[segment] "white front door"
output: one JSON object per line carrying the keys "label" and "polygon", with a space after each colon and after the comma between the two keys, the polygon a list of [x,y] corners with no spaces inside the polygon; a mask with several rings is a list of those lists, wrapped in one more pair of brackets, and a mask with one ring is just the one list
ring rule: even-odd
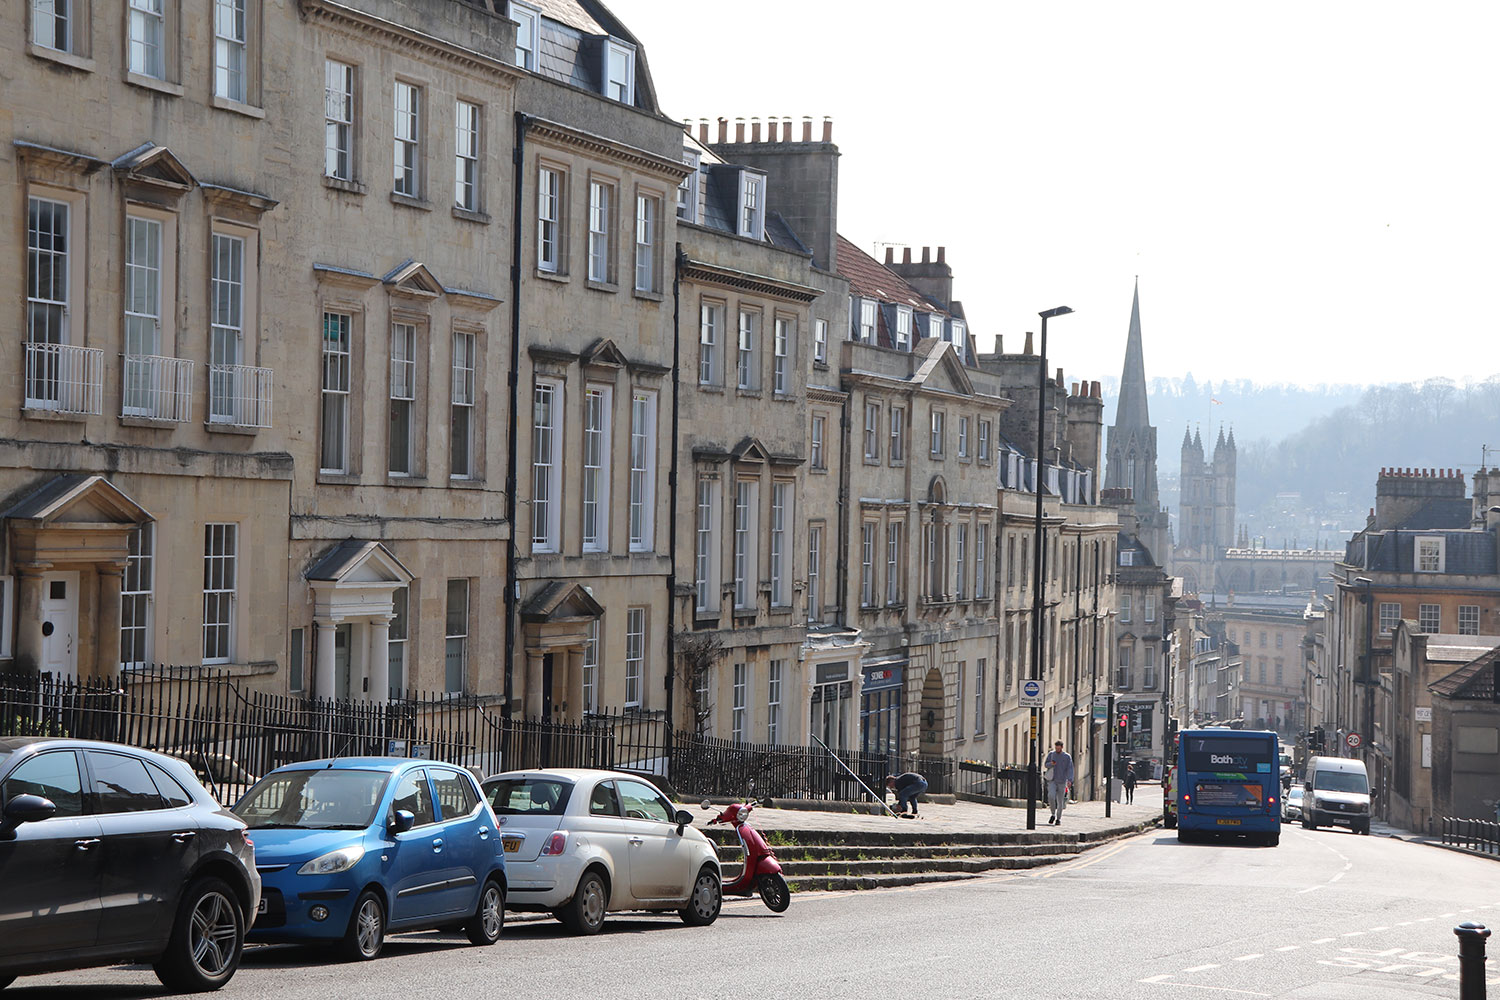
{"label": "white front door", "polygon": [[41,575],[42,597],[40,604],[42,622],[41,671],[60,677],[77,678],[77,648],[79,573],[75,572],[52,572]]}

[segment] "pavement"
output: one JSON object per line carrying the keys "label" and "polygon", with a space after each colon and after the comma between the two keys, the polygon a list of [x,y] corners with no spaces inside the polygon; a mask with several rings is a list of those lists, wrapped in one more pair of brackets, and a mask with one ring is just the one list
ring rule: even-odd
{"label": "pavement", "polygon": [[[918,819],[903,819],[885,815],[756,807],[751,825],[763,833],[771,831],[802,832],[863,832],[930,835],[1004,833],[1026,831],[1026,809],[962,801],[949,805],[922,803]],[[1036,830],[1078,834],[1113,835],[1137,829],[1161,815],[1161,789],[1155,784],[1138,788],[1133,804],[1111,803],[1111,816],[1106,818],[1103,800],[1072,802],[1065,809],[1062,823],[1054,828],[1047,823],[1049,811],[1040,805],[1036,812]],[[715,812],[698,812],[694,826],[705,828]]]}

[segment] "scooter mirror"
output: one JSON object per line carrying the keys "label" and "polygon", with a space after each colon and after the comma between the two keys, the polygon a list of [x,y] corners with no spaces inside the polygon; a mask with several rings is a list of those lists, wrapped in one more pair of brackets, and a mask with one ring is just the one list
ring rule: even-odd
{"label": "scooter mirror", "polygon": [[706,798],[701,801],[701,808],[705,810],[712,810],[712,805],[709,799]]}

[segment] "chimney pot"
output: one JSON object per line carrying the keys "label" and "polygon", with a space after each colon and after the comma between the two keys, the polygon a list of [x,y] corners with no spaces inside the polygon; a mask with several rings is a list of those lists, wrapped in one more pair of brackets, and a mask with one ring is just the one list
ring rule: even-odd
{"label": "chimney pot", "polygon": [[1033,348],[1033,331],[1028,331],[1025,335],[1025,341],[1023,353],[1025,355],[1031,355],[1034,353]]}
{"label": "chimney pot", "polygon": [[721,116],[718,120],[718,142],[721,144],[728,142],[728,120]]}
{"label": "chimney pot", "polygon": [[822,141],[830,144],[833,140],[833,123],[831,117],[825,116],[823,120],[822,137]]}
{"label": "chimney pot", "polygon": [[812,118],[808,116],[804,116],[803,120],[802,139],[803,142],[812,142],[812,135],[813,123]]}
{"label": "chimney pot", "polygon": [[1065,382],[1064,377],[1064,369],[1059,366],[1056,370],[1055,384],[1060,388],[1064,386]]}
{"label": "chimney pot", "polygon": [[790,116],[783,119],[782,138],[782,142],[789,142],[793,141],[793,120]]}
{"label": "chimney pot", "polygon": [[997,333],[994,340],[994,353],[1001,356],[1004,352],[1003,347],[1003,336]]}
{"label": "chimney pot", "polygon": [[912,262],[911,248],[906,246],[903,250],[903,264],[911,264]]}
{"label": "chimney pot", "polygon": [[937,251],[936,262],[940,264],[945,263],[945,256],[946,250],[945,246],[938,246]]}
{"label": "chimney pot", "polygon": [[885,265],[891,265],[894,263],[894,247],[888,245],[885,249]]}
{"label": "chimney pot", "polygon": [[706,145],[709,143],[710,131],[710,125],[708,119],[701,119],[699,125],[699,143]]}
{"label": "chimney pot", "polygon": [[757,118],[751,118],[751,137],[750,141],[753,143],[759,143],[761,140],[761,121]]}
{"label": "chimney pot", "polygon": [[1102,400],[1102,391],[1101,382],[1095,379],[1091,384],[1091,394],[1093,398]]}
{"label": "chimney pot", "polygon": [[773,118],[767,120],[767,137],[766,141],[770,143],[774,143],[778,141],[778,135],[779,121]]}
{"label": "chimney pot", "polygon": [[743,143],[745,140],[745,121],[742,117],[735,120],[735,143]]}
{"label": "chimney pot", "polygon": [[1076,397],[1080,395],[1079,388],[1079,383],[1075,382],[1071,384],[1070,396]]}

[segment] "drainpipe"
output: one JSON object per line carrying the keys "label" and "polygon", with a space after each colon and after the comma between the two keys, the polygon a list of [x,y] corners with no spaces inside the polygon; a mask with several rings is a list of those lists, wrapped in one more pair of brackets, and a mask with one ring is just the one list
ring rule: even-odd
{"label": "drainpipe", "polygon": [[[1093,580],[1093,605],[1091,617],[1091,694],[1089,716],[1089,750],[1091,773],[1091,786],[1096,782],[1100,774],[1098,756],[1098,732],[1093,720],[1093,705],[1098,696],[1099,610],[1099,592],[1101,569],[1099,541],[1095,540],[1093,558],[1094,565]],[[1110,717],[1106,715],[1106,727],[1112,724]],[[1105,795],[1108,800],[1108,791],[1106,787]]]}
{"label": "drainpipe", "polygon": [[510,536],[507,546],[504,594],[505,620],[504,662],[504,718],[509,719],[513,714],[514,674],[518,594],[516,533],[519,381],[520,350],[521,286],[524,156],[525,136],[532,119],[522,112],[516,112],[513,157],[513,198],[511,280],[511,328],[510,363],[508,375],[508,419],[505,488],[505,507]]}
{"label": "drainpipe", "polygon": [[[841,458],[837,501],[838,511],[836,581],[837,602],[835,614],[837,623],[849,627],[847,593],[847,550],[849,535],[849,509],[850,457],[852,453],[850,438],[850,404],[854,393],[848,392],[841,407],[840,420]],[[903,715],[906,707],[903,702]]]}
{"label": "drainpipe", "polygon": [[[674,513],[678,510],[680,361],[681,348],[680,329],[680,281],[688,257],[678,243],[676,248],[672,289],[673,317],[672,403],[671,414],[671,455],[669,463],[669,511]],[[667,578],[667,668],[664,679],[667,724],[664,736],[664,754],[670,765],[674,724],[676,600],[678,537],[675,520],[669,518],[669,570]]]}
{"label": "drainpipe", "polygon": [[[1082,589],[1080,585],[1081,576],[1083,535],[1080,531],[1075,546],[1074,588],[1075,596],[1075,606],[1073,620],[1073,713],[1076,720],[1078,708],[1081,652],[1080,648],[1081,636],[1081,603]],[[1087,725],[1092,726],[1091,714],[1092,708],[1090,703]]]}

